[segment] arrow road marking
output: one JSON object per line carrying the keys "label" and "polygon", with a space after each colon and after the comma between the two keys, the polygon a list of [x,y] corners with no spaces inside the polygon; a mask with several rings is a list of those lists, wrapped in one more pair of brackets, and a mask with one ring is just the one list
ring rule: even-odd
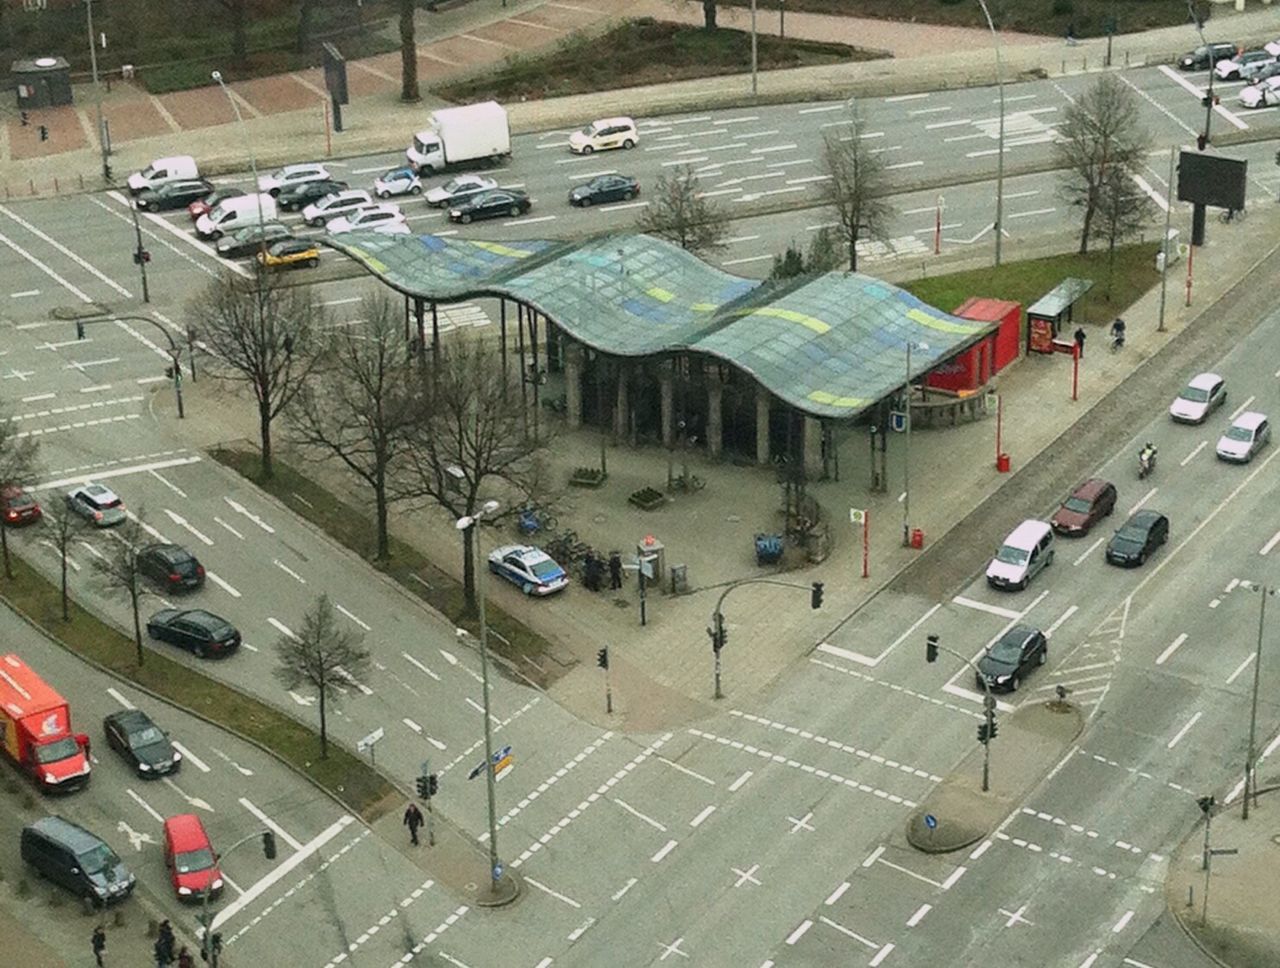
{"label": "arrow road marking", "polygon": [[300,695],[294,691],[290,690],[288,694],[298,705],[307,706],[314,704],[316,701],[316,697],[305,697]]}
{"label": "arrow road marking", "polygon": [[163,777],[163,782],[181,796],[189,805],[211,812],[215,812],[209,803],[201,798],[193,797],[187,794],[169,777]]}
{"label": "arrow road marking", "polygon": [[233,760],[229,758],[226,754],[217,748],[213,748],[214,754],[221,758],[244,776],[249,777],[253,776],[254,772],[250,769],[241,766]]}
{"label": "arrow road marking", "polygon": [[170,509],[164,507],[163,511],[170,519],[174,523],[187,530],[207,546],[211,546],[215,543],[208,537],[193,526],[183,517]]}
{"label": "arrow road marking", "polygon": [[224,497],[224,501],[235,511],[243,515],[256,524],[265,531],[270,534],[275,534],[275,529],[264,522],[261,518],[247,510],[243,505],[229,497]]}
{"label": "arrow road marking", "polygon": [[135,850],[141,852],[143,844],[156,845],[157,842],[148,833],[133,830],[124,820],[117,823],[117,830],[127,836]]}

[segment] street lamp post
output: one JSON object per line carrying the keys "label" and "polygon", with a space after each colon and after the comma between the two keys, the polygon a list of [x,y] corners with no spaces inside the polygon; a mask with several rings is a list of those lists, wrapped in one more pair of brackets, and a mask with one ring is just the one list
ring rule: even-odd
{"label": "street lamp post", "polygon": [[1266,601],[1269,595],[1274,594],[1275,589],[1256,583],[1252,589],[1260,593],[1260,606],[1256,649],[1255,653],[1249,733],[1245,771],[1244,801],[1242,807],[1242,819],[1248,820],[1251,797],[1256,797],[1257,790],[1255,765],[1256,751],[1256,730],[1261,658],[1265,624]]}
{"label": "street lamp post", "polygon": [[752,97],[756,97],[758,90],[758,81],[757,77],[758,71],[757,40],[757,0],[751,0],[750,10],[751,16],[751,73]]}
{"label": "street lamp post", "polygon": [[1005,95],[1003,83],[1002,55],[998,33],[985,0],[978,0],[991,32],[995,46],[999,108],[995,221],[994,225],[995,239],[995,267],[1001,266],[1002,250],[1004,144],[1005,140]]}
{"label": "street lamp post", "polygon": [[[249,155],[253,184],[253,191],[258,192],[260,188],[258,170],[256,164],[256,156],[238,104],[226,84],[220,71],[214,70],[211,74],[212,79],[218,84],[231,105],[242,137]],[[257,208],[260,233],[264,233],[264,218],[261,203]]]}
{"label": "street lamp post", "polygon": [[484,575],[486,568],[480,560],[481,552],[477,525],[484,516],[493,514],[499,507],[498,502],[490,500],[476,514],[459,518],[455,527],[464,533],[464,540],[471,540],[474,535],[474,554],[476,569],[477,600],[480,626],[479,635],[482,677],[485,761],[486,786],[487,790],[489,863],[491,879],[491,889],[496,895],[501,874],[496,841],[496,805],[492,731],[490,707],[490,686],[487,647],[487,631],[484,586]]}
{"label": "street lamp post", "polygon": [[108,159],[109,151],[102,109],[102,98],[98,75],[92,13],[92,0],[85,0],[88,38],[91,61],[92,80],[95,96],[97,131],[100,146],[103,176],[106,181],[111,182],[111,173]]}
{"label": "street lamp post", "polygon": [[928,344],[922,343],[916,344],[909,338],[906,342],[906,369],[904,385],[904,408],[905,430],[904,461],[903,522],[903,547],[910,547],[909,502],[909,491],[910,449],[912,424],[911,417],[911,354],[913,346],[923,351],[928,351]]}

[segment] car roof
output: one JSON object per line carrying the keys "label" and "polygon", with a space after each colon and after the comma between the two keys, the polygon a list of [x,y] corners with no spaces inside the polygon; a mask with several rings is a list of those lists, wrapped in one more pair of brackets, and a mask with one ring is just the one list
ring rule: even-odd
{"label": "car roof", "polygon": [[1255,411],[1246,411],[1238,416],[1233,422],[1233,426],[1254,430],[1263,422],[1267,420],[1266,415]]}
{"label": "car roof", "polygon": [[1161,512],[1151,509],[1144,508],[1132,514],[1127,523],[1137,525],[1148,526],[1157,520],[1166,517]]}
{"label": "car roof", "polygon": [[1099,478],[1091,478],[1078,485],[1076,489],[1072,492],[1072,496],[1091,499],[1104,491],[1107,487],[1111,486],[1109,482]]}
{"label": "car roof", "polygon": [[1014,626],[1004,633],[993,645],[1009,642],[1023,642],[1036,635],[1041,634],[1039,629],[1029,625],[1019,624]]}
{"label": "car roof", "polygon": [[82,493],[96,498],[111,499],[118,499],[118,495],[109,488],[104,485],[95,482],[91,482],[75,489],[72,493]]}
{"label": "car roof", "polygon": [[196,608],[177,611],[170,617],[176,619],[180,618],[192,621],[206,628],[226,626],[231,626],[230,622],[220,616],[203,609]]}
{"label": "car roof", "polygon": [[1005,543],[1017,546],[1021,543],[1031,546],[1041,538],[1045,532],[1051,530],[1050,526],[1046,523],[1035,519],[1029,519],[1024,521],[1007,536]]}
{"label": "car roof", "polygon": [[41,818],[27,826],[32,829],[64,845],[77,854],[96,847],[104,843],[101,839],[77,824],[60,816],[54,815]]}
{"label": "car roof", "polygon": [[632,118],[624,116],[619,116],[615,117],[603,118],[592,122],[593,126],[601,127],[605,126],[622,125],[628,125],[634,127],[635,123]]}
{"label": "car roof", "polygon": [[110,714],[106,719],[121,726],[126,733],[154,726],[155,724],[145,712],[137,709],[127,709]]}
{"label": "car roof", "polygon": [[1209,372],[1206,372],[1195,375],[1188,383],[1188,387],[1207,390],[1212,388],[1218,383],[1222,382],[1222,377],[1214,373]]}
{"label": "car roof", "polygon": [[164,822],[165,834],[175,851],[179,852],[211,846],[208,836],[199,817],[194,814],[179,814],[167,818]]}

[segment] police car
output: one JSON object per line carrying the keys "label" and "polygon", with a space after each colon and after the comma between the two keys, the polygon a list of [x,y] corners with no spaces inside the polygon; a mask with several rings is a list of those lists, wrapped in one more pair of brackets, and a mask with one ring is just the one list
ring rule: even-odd
{"label": "police car", "polygon": [[515,584],[527,595],[547,595],[563,589],[568,583],[568,576],[563,568],[538,547],[525,545],[508,545],[493,550],[489,556],[489,570]]}

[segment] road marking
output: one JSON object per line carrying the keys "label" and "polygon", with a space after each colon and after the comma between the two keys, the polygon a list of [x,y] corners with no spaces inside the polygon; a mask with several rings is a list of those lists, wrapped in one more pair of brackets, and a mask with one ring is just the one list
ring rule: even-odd
{"label": "road marking", "polygon": [[1128,512],[1130,516],[1145,505],[1158,491],[1158,487],[1152,487],[1149,491],[1140,498],[1135,504],[1131,506]]}
{"label": "road marking", "polygon": [[224,501],[235,511],[243,515],[252,521],[269,534],[275,534],[275,529],[267,524],[258,516],[248,511],[243,505],[229,497],[224,496]]}
{"label": "road marking", "polygon": [[1260,549],[1260,554],[1265,556],[1265,555],[1269,554],[1280,540],[1280,530]]}
{"label": "road marking", "polygon": [[696,828],[716,810],[716,805],[708,805],[690,821],[690,826]]}
{"label": "road marking", "polygon": [[819,920],[824,924],[833,928],[849,937],[854,939],[862,943],[869,948],[879,948],[877,944],[832,920],[824,916],[819,916]]}
{"label": "road marking", "polygon": [[653,827],[661,832],[667,832],[666,826],[654,819],[642,813],[620,799],[615,797],[611,801],[634,816]]}
{"label": "road marking", "polygon": [[828,906],[834,905],[847,891],[851,885],[848,881],[842,883],[825,899],[824,904]]}
{"label": "road marking", "polygon": [[1122,962],[1122,964],[1136,968],[1154,968],[1156,967],[1129,957],[1125,957]]}
{"label": "road marking", "polygon": [[907,868],[881,858],[877,858],[879,863],[892,869],[911,877],[915,878],[936,888],[942,889],[942,883],[917,873]]}
{"label": "road marking", "polygon": [[970,860],[976,860],[982,856],[991,846],[993,842],[990,840],[986,840],[968,855]]}
{"label": "road marking", "polygon": [[127,299],[132,299],[134,295],[130,291],[117,283],[81,257],[35,226],[14,213],[5,206],[0,205],[0,212],[49,245],[73,261],[82,268],[113,289],[120,295]]}
{"label": "road marking", "polygon": [[941,885],[941,890],[948,890],[961,878],[968,868],[961,866],[955,869]]}
{"label": "road marking", "polygon": [[788,815],[786,819],[793,824],[790,833],[796,833],[803,829],[809,832],[816,832],[816,829],[807,822],[813,818],[813,812],[811,811],[802,818],[797,819]]}
{"label": "road marking", "polygon": [[1135,912],[1132,910],[1127,910],[1112,928],[1113,933],[1119,934],[1127,925],[1132,918]]}
{"label": "road marking", "polygon": [[1072,605],[1056,620],[1045,630],[1046,637],[1051,637],[1061,625],[1075,613],[1078,609],[1078,605]]}
{"label": "road marking", "polygon": [[123,422],[140,418],[141,414],[126,414],[84,421],[79,421],[54,427],[40,428],[22,432],[13,435],[14,439],[45,436],[54,433],[114,423]]}
{"label": "road marking", "polygon": [[93,301],[88,295],[65,279],[47,265],[0,232],[0,242],[7,246],[18,255],[52,279],[83,302],[90,305]]}
{"label": "road marking", "polygon": [[34,395],[22,397],[20,402],[27,403],[36,402],[54,398],[57,393],[51,392]]}
{"label": "road marking", "polygon": [[125,710],[132,710],[136,708],[126,697],[113,687],[108,687],[107,691]]}
{"label": "road marking", "polygon": [[442,681],[440,677],[417,659],[406,652],[401,652],[402,657],[417,668],[422,672],[438,682]]}
{"label": "road marking", "polygon": [[10,293],[10,298],[25,298],[39,295],[41,291],[37,289]]}
{"label": "road marking", "polygon": [[163,508],[164,513],[169,517],[172,522],[185,529],[207,546],[211,546],[215,543],[209,538],[189,523],[185,518],[168,508]]}
{"label": "road marking", "polygon": [[1256,398],[1255,396],[1250,396],[1229,416],[1229,421],[1233,422],[1244,412],[1249,408]]}
{"label": "road marking", "polygon": [[335,603],[335,608],[352,621],[366,631],[371,631],[371,627],[345,608],[340,604]]}
{"label": "road marking", "polygon": [[715,781],[705,776],[678,764],[662,756],[657,756],[656,759],[681,772],[714,787]]}
{"label": "road marking", "polygon": [[746,872],[734,867],[730,869],[739,876],[734,885],[734,889],[740,887],[747,883],[750,883],[756,886],[762,886],[762,882],[754,876],[759,869],[759,863],[751,867]]}
{"label": "road marking", "polygon": [[41,491],[58,489],[91,481],[100,481],[112,478],[197,463],[201,461],[200,457],[192,456],[138,465],[129,466],[107,471],[92,471],[81,475],[43,482],[33,486],[32,490]]}
{"label": "road marking", "polygon": [[1180,466],[1184,467],[1194,459],[1207,445],[1208,441],[1202,441],[1180,462]]}
{"label": "road marking", "polygon": [[185,498],[189,497],[183,490],[175,485],[153,469],[148,472],[152,476],[181,497]]}
{"label": "road marking", "polygon": [[297,640],[297,637],[291,629],[278,620],[273,617],[268,617],[266,621],[287,637]]}
{"label": "road marking", "polygon": [[661,862],[678,844],[677,840],[671,839],[651,857],[651,862],[656,863]]}
{"label": "road marking", "polygon": [[1247,667],[1255,660],[1255,654],[1251,653],[1236,669],[1226,680],[1226,684],[1231,685],[1237,677],[1244,672]]}
{"label": "road marking", "polygon": [[750,714],[733,708],[730,715],[828,747],[853,755],[885,767],[903,772],[935,783],[942,782],[943,778],[930,772],[866,750],[781,722]]}
{"label": "road marking", "polygon": [[236,537],[241,540],[244,540],[244,535],[217,516],[214,516],[214,521]]}
{"label": "road marking", "polygon": [[924,917],[931,910],[932,905],[926,903],[921,905],[911,917],[907,920],[906,925],[909,927],[916,927]]}
{"label": "road marking", "polygon": [[1051,207],[1040,209],[1013,213],[1006,215],[1006,219],[1013,219],[1029,217],[1034,217],[1042,215],[1050,214],[1056,211],[1056,208]]}
{"label": "road marking", "polygon": [[138,794],[130,788],[126,788],[127,795],[146,811],[158,823],[163,824],[165,818],[154,809]]}
{"label": "road marking", "polygon": [[1176,638],[1156,659],[1156,665],[1161,665],[1185,642],[1188,637],[1187,633],[1181,633]]}
{"label": "road marking", "polygon": [[1202,716],[1202,712],[1197,712],[1191,718],[1167,744],[1167,749],[1172,749],[1186,734]]}
{"label": "road marking", "polygon": [[238,598],[242,597],[240,592],[214,572],[206,570],[206,577],[217,585],[233,597]]}
{"label": "road marking", "polygon": [[214,918],[211,928],[215,930],[258,898],[277,882],[286,877],[297,867],[356,819],[350,815],[343,815],[315,838],[299,849],[285,861],[274,868],[270,873],[250,887],[245,893],[232,902],[223,906]]}
{"label": "road marking", "polygon": [[862,863],[862,867],[869,868],[878,860],[885,851],[886,847],[882,845],[875,848],[872,852]]}
{"label": "road marking", "polygon": [[211,772],[211,768],[203,761],[182,744],[176,741],[172,741],[173,747],[182,754],[185,761],[189,762],[202,772],[207,773]]}
{"label": "road marking", "polygon": [[241,797],[237,800],[244,808],[254,815],[257,819],[274,832],[291,847],[296,851],[302,851],[304,846],[277,824],[267,815],[246,798]]}
{"label": "road marking", "polygon": [[786,939],[785,943],[788,945],[793,945],[797,943],[812,926],[814,922],[809,919],[805,919]]}
{"label": "road marking", "polygon": [[964,596],[957,595],[953,597],[952,602],[959,605],[1009,619],[1018,619],[1023,617],[1023,613],[1013,610],[971,599]]}
{"label": "road marking", "polygon": [[[53,542],[47,539],[40,539],[40,543],[50,549],[61,560],[63,556],[57,545]],[[77,573],[81,570],[81,566],[67,554],[66,561],[68,566]],[[92,546],[85,545],[87,548]]]}
{"label": "road marking", "polygon": [[728,788],[729,792],[735,792],[753,775],[753,771],[747,770],[736,779]]}
{"label": "road marking", "polygon": [[576,909],[581,909],[581,904],[575,900],[550,888],[546,885],[532,878],[526,876],[524,879],[526,882],[568,905]]}
{"label": "road marking", "polygon": [[884,103],[893,103],[916,100],[923,99],[929,97],[928,93],[911,94],[901,95],[884,98]]}
{"label": "road marking", "polygon": [[307,584],[306,580],[298,573],[283,563],[278,559],[273,559],[273,564],[289,575],[301,584]]}

